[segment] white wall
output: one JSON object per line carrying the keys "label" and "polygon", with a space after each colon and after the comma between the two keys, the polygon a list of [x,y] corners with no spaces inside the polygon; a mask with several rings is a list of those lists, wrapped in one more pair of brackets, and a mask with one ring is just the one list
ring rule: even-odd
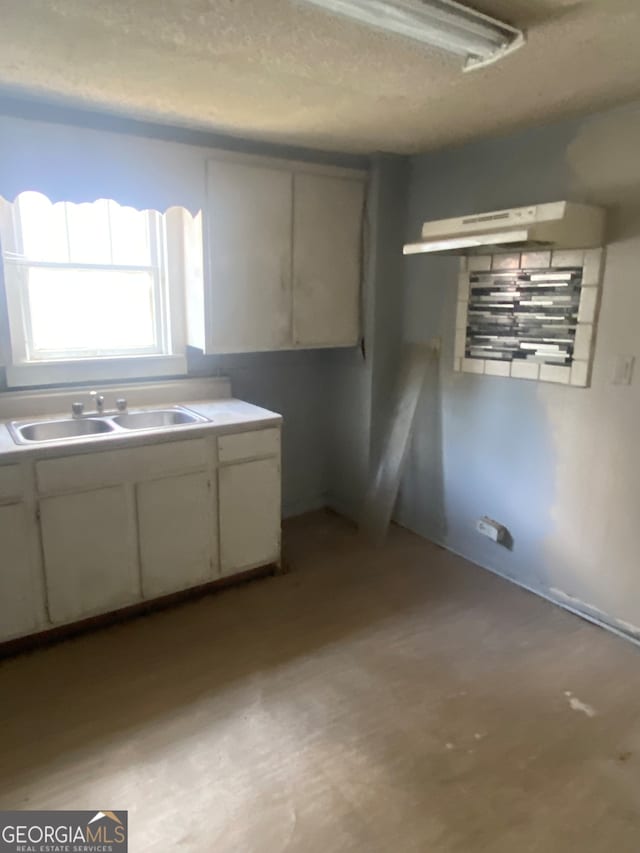
{"label": "white wall", "polygon": [[[611,385],[612,368],[617,354],[640,354],[640,106],[635,106],[415,158],[412,165],[407,239],[416,240],[423,220],[566,198],[603,204],[609,208],[610,236],[591,389],[580,389],[517,380],[453,373],[457,259],[418,256],[407,259],[405,270],[405,339],[422,341],[440,333],[444,341],[439,388],[426,387],[397,515],[404,524],[487,567],[640,637],[640,571],[638,523],[640,519],[640,370],[630,387]],[[512,552],[497,546],[474,532],[473,521],[485,513],[508,526],[515,542]],[[440,417],[434,398],[440,396]]]}

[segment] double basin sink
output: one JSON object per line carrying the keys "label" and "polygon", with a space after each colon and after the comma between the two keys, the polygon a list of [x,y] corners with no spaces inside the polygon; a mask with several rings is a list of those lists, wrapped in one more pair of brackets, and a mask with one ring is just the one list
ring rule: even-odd
{"label": "double basin sink", "polygon": [[166,408],[154,409],[109,415],[84,415],[77,417],[32,420],[28,422],[13,422],[9,424],[9,430],[15,442],[21,444],[67,440],[95,435],[102,435],[139,430],[164,429],[191,424],[208,422],[206,418],[180,406]]}

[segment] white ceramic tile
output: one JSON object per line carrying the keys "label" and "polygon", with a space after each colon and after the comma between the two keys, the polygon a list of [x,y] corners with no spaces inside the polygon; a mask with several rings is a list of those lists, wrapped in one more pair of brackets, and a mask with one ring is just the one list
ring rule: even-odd
{"label": "white ceramic tile", "polygon": [[466,272],[461,272],[458,279],[458,301],[467,301],[469,297],[469,274]]}
{"label": "white ceramic tile", "polygon": [[484,373],[485,365],[485,361],[482,359],[478,359],[464,358],[462,362],[462,370],[469,373],[480,374]]}
{"label": "white ceramic tile", "polygon": [[595,319],[598,295],[598,288],[594,286],[592,287],[582,287],[581,291],[578,318],[579,323],[594,323]]}
{"label": "white ceramic tile", "polygon": [[510,373],[510,362],[486,359],[485,364],[485,374],[488,375],[509,377]]}
{"label": "white ceramic tile", "polygon": [[598,285],[601,279],[602,265],[604,257],[603,248],[586,250],[584,254],[583,277],[582,281],[583,286]]}
{"label": "white ceramic tile", "polygon": [[467,321],[467,307],[468,303],[465,301],[458,301],[457,305],[456,318],[456,329],[466,329]]}
{"label": "white ceramic tile", "polygon": [[553,252],[551,267],[583,267],[584,252],[581,250],[558,250]]}
{"label": "white ceramic tile", "polygon": [[536,380],[538,379],[539,371],[539,365],[534,362],[529,362],[521,360],[514,360],[511,365],[511,377],[516,378]]}
{"label": "white ceramic tile", "polygon": [[461,370],[461,359],[459,358],[454,358],[454,364],[453,368],[455,372],[460,372]]}
{"label": "white ceramic tile", "polygon": [[526,252],[521,255],[521,267],[527,269],[536,269],[549,268],[551,265],[551,251],[537,251],[535,252]]}
{"label": "white ceramic tile", "polygon": [[586,387],[589,382],[589,363],[586,361],[574,361],[571,368],[571,377],[570,381],[572,386]]}
{"label": "white ceramic tile", "polygon": [[542,364],[540,367],[540,372],[539,377],[540,381],[568,384],[571,378],[571,370],[570,366]]}
{"label": "white ceramic tile", "polygon": [[466,340],[466,334],[464,329],[457,329],[455,338],[454,357],[456,358],[460,358],[464,357],[465,352]]}
{"label": "white ceramic tile", "polygon": [[468,271],[487,271],[491,269],[491,261],[492,259],[490,255],[476,255],[468,257]]}
{"label": "white ceramic tile", "polygon": [[573,357],[577,360],[589,360],[591,351],[591,347],[593,336],[593,324],[583,324],[579,323],[577,327],[575,340]]}
{"label": "white ceramic tile", "polygon": [[520,268],[520,253],[512,254],[497,254],[493,256],[492,269],[495,270],[515,270]]}

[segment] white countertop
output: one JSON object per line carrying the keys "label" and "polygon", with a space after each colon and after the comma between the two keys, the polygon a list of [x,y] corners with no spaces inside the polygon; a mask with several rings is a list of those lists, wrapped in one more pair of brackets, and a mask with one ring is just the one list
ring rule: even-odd
{"label": "white countertop", "polygon": [[[131,412],[182,406],[206,418],[208,422],[141,430],[135,430],[85,436],[69,439],[21,444],[15,442],[7,427],[8,421],[0,421],[0,465],[23,461],[27,459],[78,454],[109,449],[180,440],[204,435],[246,431],[271,426],[279,426],[283,420],[281,415],[235,398],[225,398],[213,400],[180,401],[141,407],[131,407]],[[38,417],[10,419],[20,422],[33,422],[39,420],[52,420],[71,417],[69,411],[55,415],[49,414]]]}

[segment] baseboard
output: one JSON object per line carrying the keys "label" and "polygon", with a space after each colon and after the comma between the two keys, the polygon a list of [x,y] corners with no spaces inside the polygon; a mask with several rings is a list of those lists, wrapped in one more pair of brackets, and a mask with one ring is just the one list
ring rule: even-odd
{"label": "baseboard", "polygon": [[[512,577],[489,565],[481,563],[472,557],[454,549],[442,542],[429,539],[434,544],[467,561],[480,568],[489,572],[567,611],[635,645],[640,647],[640,630],[637,634],[630,630],[625,629],[618,620],[601,611],[591,612],[587,609],[583,609],[576,604],[572,604],[568,595],[565,600],[554,595],[552,591],[533,587],[519,580]],[[417,536],[422,535],[412,530]]]}
{"label": "baseboard", "polygon": [[73,622],[56,626],[31,634],[0,642],[0,660],[9,657],[73,638],[102,628],[171,608],[177,605],[219,592],[229,587],[241,585],[262,578],[279,573],[279,568],[275,563],[256,567],[238,574],[220,577],[213,581],[153,599],[142,601],[126,607]]}

